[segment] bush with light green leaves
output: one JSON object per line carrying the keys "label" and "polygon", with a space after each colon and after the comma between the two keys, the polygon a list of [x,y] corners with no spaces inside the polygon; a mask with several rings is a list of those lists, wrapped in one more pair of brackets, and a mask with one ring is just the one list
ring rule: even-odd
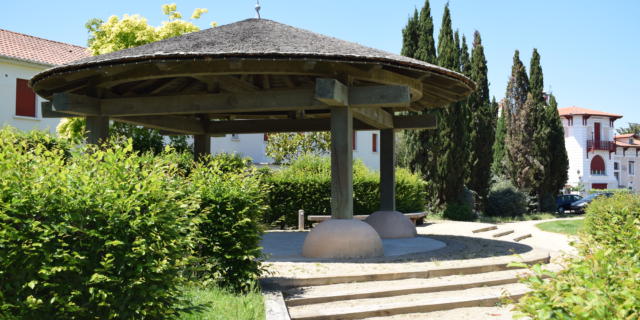
{"label": "bush with light green leaves", "polygon": [[[543,271],[539,266],[534,269],[536,275],[525,280],[534,290],[518,302],[517,309],[520,313],[535,319],[640,319],[640,196],[631,194],[619,194],[609,198],[600,198],[592,202],[586,210],[585,230],[578,245],[580,256],[570,260],[565,270],[557,273]],[[547,280],[543,280],[544,275],[551,277]]]}
{"label": "bush with light green leaves", "polygon": [[171,318],[177,311],[175,306],[180,305],[180,286],[184,283],[183,270],[191,261],[197,227],[193,217],[198,201],[193,195],[186,193],[176,164],[166,158],[132,152],[130,143],[122,146],[87,147],[67,158],[64,150],[26,142],[15,143],[18,133],[4,129],[0,134],[0,276],[0,318],[33,319],[147,319]]}

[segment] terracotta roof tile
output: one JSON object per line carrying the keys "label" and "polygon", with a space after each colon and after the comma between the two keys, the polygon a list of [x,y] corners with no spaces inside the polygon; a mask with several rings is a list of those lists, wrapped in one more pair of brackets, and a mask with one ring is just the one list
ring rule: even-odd
{"label": "terracotta roof tile", "polygon": [[574,106],[570,106],[572,107],[560,108],[558,109],[560,116],[575,115],[582,115],[603,116],[615,118],[621,118],[624,116],[615,114],[590,109],[588,109]]}
{"label": "terracotta roof tile", "polygon": [[91,56],[87,49],[83,47],[36,37],[11,31],[0,29],[0,56],[1,56],[38,63],[52,65],[60,65]]}

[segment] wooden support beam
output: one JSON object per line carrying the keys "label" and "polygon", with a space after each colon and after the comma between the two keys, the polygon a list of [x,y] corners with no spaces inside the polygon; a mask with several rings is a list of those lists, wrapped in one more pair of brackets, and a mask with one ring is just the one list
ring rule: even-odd
{"label": "wooden support beam", "polygon": [[55,118],[76,117],[81,117],[78,115],[70,114],[54,111],[53,108],[52,102],[48,101],[43,101],[45,102],[41,102],[41,114],[43,118]]}
{"label": "wooden support beam", "polygon": [[333,219],[353,219],[353,171],[352,156],[353,152],[352,147],[353,120],[352,113],[350,108],[335,107],[331,109],[331,202],[331,214]]}
{"label": "wooden support beam", "polygon": [[345,106],[349,105],[349,91],[348,87],[343,84],[339,81],[335,79],[321,78],[316,79],[315,92],[315,99],[324,103],[329,106]]}
{"label": "wooden support beam", "polygon": [[408,107],[411,103],[411,95],[409,87],[405,86],[383,85],[383,86],[349,87],[349,98],[350,106],[357,107],[361,105],[369,107]]}
{"label": "wooden support beam", "polygon": [[426,114],[424,115],[396,116],[393,119],[394,126],[392,126],[396,129],[437,129],[437,117],[432,114]]}
{"label": "wooden support beam", "polygon": [[258,87],[246,81],[236,78],[232,76],[219,76],[219,84],[221,89],[229,92],[236,93],[243,93],[249,91],[258,91],[259,89]]}
{"label": "wooden support beam", "polygon": [[53,95],[52,103],[53,105],[53,111],[86,116],[101,116],[100,107],[100,100],[98,99],[82,95],[67,93],[57,93]]}
{"label": "wooden support beam", "polygon": [[86,135],[87,143],[92,144],[99,144],[103,142],[108,138],[109,128],[109,117],[86,117]]}
{"label": "wooden support beam", "polygon": [[211,154],[211,137],[207,135],[194,135],[194,156],[196,160],[197,160],[201,159],[207,155]]}
{"label": "wooden support beam", "polygon": [[380,151],[379,155],[380,159],[380,211],[396,211],[395,196],[395,137],[394,130],[390,129],[385,129],[380,131]]}
{"label": "wooden support beam", "polygon": [[138,117],[130,117],[114,118],[113,120],[115,121],[133,124],[155,129],[168,131],[177,133],[195,135],[201,135],[206,133],[202,121],[194,117],[174,116],[151,117],[147,116],[140,116]]}
{"label": "wooden support beam", "polygon": [[376,128],[383,129],[388,129],[393,128],[393,115],[386,111],[380,108],[352,108],[353,116],[357,119]]}

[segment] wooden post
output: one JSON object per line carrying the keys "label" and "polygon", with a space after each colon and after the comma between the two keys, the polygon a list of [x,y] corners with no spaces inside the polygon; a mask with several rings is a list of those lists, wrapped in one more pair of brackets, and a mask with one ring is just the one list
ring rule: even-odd
{"label": "wooden post", "polygon": [[211,140],[210,136],[206,135],[194,135],[194,156],[196,160],[211,153]]}
{"label": "wooden post", "polygon": [[353,219],[353,183],[352,146],[353,118],[351,109],[348,107],[332,107],[331,112],[331,211],[333,219]]}
{"label": "wooden post", "polygon": [[109,118],[103,116],[99,117],[93,116],[87,116],[86,119],[86,135],[87,143],[92,144],[98,144],[105,141],[108,137],[109,127]]}
{"label": "wooden post", "polygon": [[380,211],[396,211],[395,196],[395,140],[394,129],[384,129],[380,131],[380,155],[379,153],[380,161]]}

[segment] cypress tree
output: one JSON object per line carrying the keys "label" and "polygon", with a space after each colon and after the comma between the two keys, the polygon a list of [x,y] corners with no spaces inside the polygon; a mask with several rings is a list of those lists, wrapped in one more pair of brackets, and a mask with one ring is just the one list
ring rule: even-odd
{"label": "cypress tree", "polygon": [[426,0],[424,5],[420,12],[418,27],[419,40],[416,53],[415,58],[419,60],[434,64],[436,63],[436,51],[435,42],[433,36],[433,20],[431,14],[429,1]]}
{"label": "cypress tree", "polygon": [[495,137],[493,147],[493,160],[491,166],[491,172],[494,176],[503,178],[507,177],[505,150],[506,126],[506,117],[507,117],[505,105],[505,100],[502,100],[502,103],[498,105],[494,98],[492,102],[498,110],[498,117],[495,132]]}
{"label": "cypress tree", "polygon": [[534,144],[534,136],[536,125],[534,118],[535,106],[537,102],[529,92],[529,81],[525,67],[519,58],[519,53],[516,49],[513,60],[512,73],[509,80],[505,97],[506,105],[506,127],[505,150],[507,166],[506,170],[511,181],[519,188],[531,191],[535,191],[535,183],[536,173],[538,170],[535,158],[531,149]]}
{"label": "cypress tree", "polygon": [[469,71],[471,79],[476,83],[477,89],[469,96],[469,109],[471,114],[470,121],[470,130],[469,134],[470,150],[469,165],[470,171],[469,184],[469,188],[475,191],[481,199],[481,204],[485,202],[489,191],[491,176],[491,170],[493,159],[493,149],[496,131],[497,107],[497,103],[490,101],[489,94],[488,69],[480,34],[477,30],[474,34],[474,38]]}
{"label": "cypress tree", "polygon": [[[549,129],[548,138],[548,143],[549,147],[548,152],[550,160],[547,166],[548,169],[545,176],[544,185],[545,190],[549,196],[555,196],[566,184],[568,176],[569,163],[564,141],[564,129],[558,111],[558,105],[554,95],[550,95],[549,100],[549,104],[545,109],[545,121],[548,125]],[[548,210],[553,208],[546,207],[542,209]],[[555,207],[555,202],[550,203]]]}
{"label": "cypress tree", "polygon": [[414,13],[412,17],[409,18],[407,24],[402,32],[403,36],[403,45],[401,50],[401,54],[405,56],[414,58],[418,49],[418,44],[420,39],[419,30],[418,12],[417,9],[414,9]]}
{"label": "cypress tree", "polygon": [[460,46],[460,72],[467,76],[471,77],[471,68],[472,70],[470,58],[469,51],[466,41],[466,38],[463,34]]}
{"label": "cypress tree", "polygon": [[[432,176],[435,171],[434,148],[437,132],[433,130],[408,130],[403,132],[401,145],[404,149],[405,159],[399,159],[405,166],[410,168],[412,171],[420,173],[425,180],[433,180]],[[417,19],[418,41],[416,45],[417,51],[414,58],[430,63],[437,63],[436,58],[436,54],[435,43],[433,35],[433,21],[428,0],[427,0],[418,17],[416,10],[413,20]],[[411,47],[409,38],[412,33],[403,31],[404,39],[403,43],[407,43],[406,47]],[[411,20],[405,29],[410,29]],[[403,49],[403,54],[411,52]]]}
{"label": "cypress tree", "polygon": [[[434,182],[438,189],[438,195],[441,201],[448,204],[459,202],[462,194],[467,170],[465,169],[468,163],[467,136],[467,115],[465,102],[457,102],[447,106],[440,111],[437,143],[438,147],[436,155],[437,160],[436,171]],[[445,7],[438,42],[438,65],[453,70],[460,70],[460,49],[456,44],[452,27],[448,3]]]}

